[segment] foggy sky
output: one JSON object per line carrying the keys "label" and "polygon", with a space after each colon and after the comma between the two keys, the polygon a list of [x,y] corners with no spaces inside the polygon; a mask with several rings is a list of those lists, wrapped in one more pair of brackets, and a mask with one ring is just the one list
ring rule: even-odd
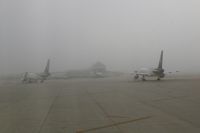
{"label": "foggy sky", "polygon": [[43,71],[47,59],[51,58],[51,71],[64,71],[72,69],[79,69],[86,68],[98,61],[100,61],[107,65],[107,69],[127,72],[131,72],[141,67],[157,67],[160,51],[164,49],[164,68],[169,71],[174,71],[179,70],[183,72],[200,72],[200,63],[199,59],[200,55],[200,1],[196,0],[0,0],[0,74],[15,73],[21,73],[26,71],[35,72],[39,72]]}

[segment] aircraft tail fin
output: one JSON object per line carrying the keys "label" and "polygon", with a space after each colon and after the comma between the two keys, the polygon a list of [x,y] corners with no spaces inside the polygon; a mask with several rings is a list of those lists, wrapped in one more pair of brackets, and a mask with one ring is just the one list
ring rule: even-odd
{"label": "aircraft tail fin", "polygon": [[48,59],[44,72],[45,74],[49,74],[50,61],[50,59]]}
{"label": "aircraft tail fin", "polygon": [[159,62],[158,69],[164,69],[162,68],[163,60],[163,51],[162,49]]}

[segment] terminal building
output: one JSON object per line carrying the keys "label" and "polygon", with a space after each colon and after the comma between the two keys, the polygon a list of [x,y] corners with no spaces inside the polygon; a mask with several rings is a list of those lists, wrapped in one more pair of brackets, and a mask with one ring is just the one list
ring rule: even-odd
{"label": "terminal building", "polygon": [[66,77],[71,78],[83,78],[98,77],[105,77],[106,71],[107,71],[106,69],[106,65],[102,64],[104,63],[98,62],[96,63],[89,68],[88,69],[78,70],[73,70],[69,71],[66,73]]}

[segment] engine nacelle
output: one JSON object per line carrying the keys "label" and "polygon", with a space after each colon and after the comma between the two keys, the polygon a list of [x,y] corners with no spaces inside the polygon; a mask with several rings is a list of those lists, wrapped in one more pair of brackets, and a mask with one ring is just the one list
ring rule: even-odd
{"label": "engine nacelle", "polygon": [[134,77],[134,79],[138,79],[139,77],[139,75],[137,73]]}
{"label": "engine nacelle", "polygon": [[165,74],[163,73],[159,76],[162,78],[166,77],[165,76]]}

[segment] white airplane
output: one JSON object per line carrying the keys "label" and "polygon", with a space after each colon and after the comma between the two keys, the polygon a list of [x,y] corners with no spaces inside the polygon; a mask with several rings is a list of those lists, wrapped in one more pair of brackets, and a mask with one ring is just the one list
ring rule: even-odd
{"label": "white airplane", "polygon": [[161,80],[160,79],[165,77],[164,70],[162,66],[163,62],[163,49],[161,52],[159,63],[157,68],[142,68],[138,71],[135,71],[136,75],[135,73],[134,79],[136,80],[139,79],[140,75],[142,77],[140,78],[144,81],[146,80],[145,77],[157,77],[157,80]]}
{"label": "white airplane", "polygon": [[22,77],[22,83],[35,83],[39,81],[42,83],[45,81],[43,80],[46,80],[48,76],[50,76],[49,70],[50,64],[50,60],[48,59],[44,72],[40,73],[37,73],[25,72]]}

